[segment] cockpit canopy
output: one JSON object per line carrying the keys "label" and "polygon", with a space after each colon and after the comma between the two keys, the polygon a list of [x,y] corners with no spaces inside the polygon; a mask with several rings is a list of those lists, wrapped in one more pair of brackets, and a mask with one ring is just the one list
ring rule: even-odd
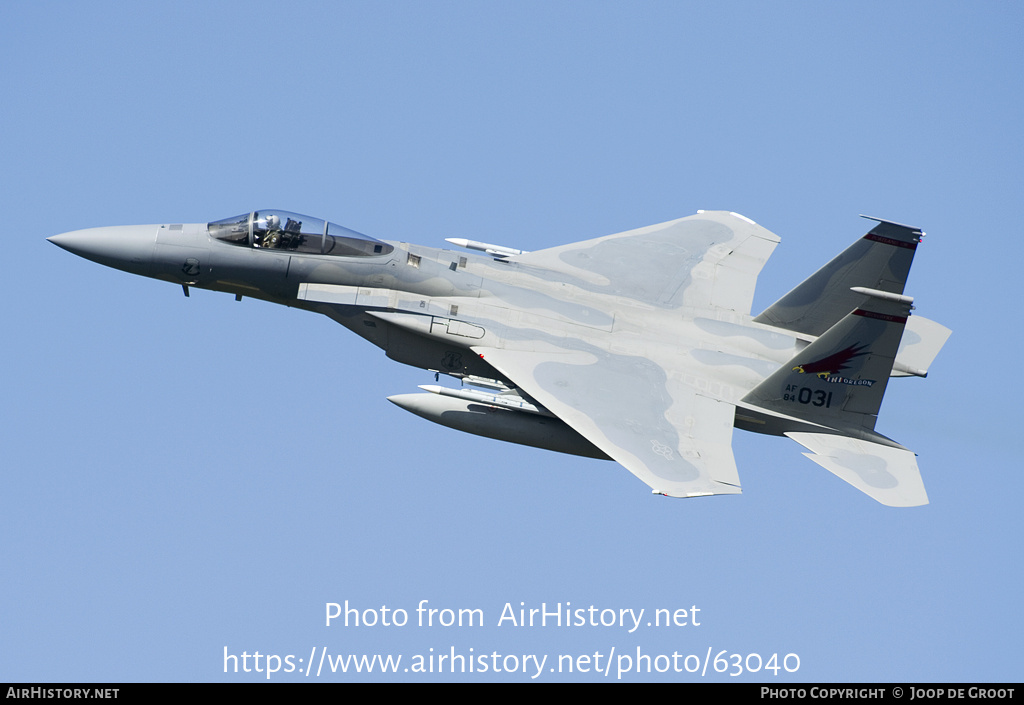
{"label": "cockpit canopy", "polygon": [[222,241],[240,246],[313,254],[354,257],[387,255],[393,251],[393,246],[344,227],[316,218],[280,210],[262,210],[209,223],[208,231],[211,236]]}

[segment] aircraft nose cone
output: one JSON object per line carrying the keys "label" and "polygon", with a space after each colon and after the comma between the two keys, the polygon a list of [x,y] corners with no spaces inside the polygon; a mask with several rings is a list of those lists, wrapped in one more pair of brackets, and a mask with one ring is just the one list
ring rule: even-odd
{"label": "aircraft nose cone", "polygon": [[148,275],[152,261],[158,225],[139,225],[137,226],[120,226],[93,228],[64,233],[46,238],[52,243],[72,253],[95,262],[134,273]]}

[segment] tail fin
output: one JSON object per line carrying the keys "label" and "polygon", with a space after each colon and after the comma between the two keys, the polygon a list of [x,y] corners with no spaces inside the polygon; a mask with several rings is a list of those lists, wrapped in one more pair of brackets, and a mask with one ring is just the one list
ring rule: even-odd
{"label": "tail fin", "polygon": [[745,396],[743,402],[775,413],[797,418],[857,438],[897,445],[874,432],[874,426],[911,306],[912,298],[897,294],[857,287],[854,292],[867,302],[848,314]]}
{"label": "tail fin", "polygon": [[757,322],[813,336],[819,336],[832,327],[844,316],[863,302],[865,298],[851,289],[855,287],[863,287],[902,295],[917,246],[924,233],[918,228],[880,219],[862,216],[879,222],[872,230],[799,285],[769,307],[753,320]]}

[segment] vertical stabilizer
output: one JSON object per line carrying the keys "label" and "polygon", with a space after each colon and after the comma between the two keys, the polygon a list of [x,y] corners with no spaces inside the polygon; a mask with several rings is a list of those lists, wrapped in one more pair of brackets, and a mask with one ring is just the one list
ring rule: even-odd
{"label": "vertical stabilizer", "polygon": [[862,294],[853,291],[853,287],[863,287],[902,295],[917,245],[925,234],[918,228],[880,219],[862,216],[879,222],[872,230],[755,318],[756,322],[818,337],[865,300]]}
{"label": "vertical stabilizer", "polygon": [[852,436],[877,440],[873,429],[912,303],[911,297],[856,286],[855,294],[867,301],[848,314],[745,396],[743,401],[755,406],[837,430]]}

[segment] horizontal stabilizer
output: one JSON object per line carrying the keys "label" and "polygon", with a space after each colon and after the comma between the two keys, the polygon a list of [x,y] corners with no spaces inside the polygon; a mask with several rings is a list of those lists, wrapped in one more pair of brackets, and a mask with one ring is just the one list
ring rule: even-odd
{"label": "horizontal stabilizer", "polygon": [[787,432],[786,435],[812,452],[803,454],[813,461],[879,502],[888,506],[901,507],[927,505],[928,499],[914,453],[908,450],[832,434],[796,432]]}
{"label": "horizontal stabilizer", "polygon": [[930,366],[951,334],[950,329],[929,319],[919,316],[913,316],[908,318],[891,376],[925,376]]}

